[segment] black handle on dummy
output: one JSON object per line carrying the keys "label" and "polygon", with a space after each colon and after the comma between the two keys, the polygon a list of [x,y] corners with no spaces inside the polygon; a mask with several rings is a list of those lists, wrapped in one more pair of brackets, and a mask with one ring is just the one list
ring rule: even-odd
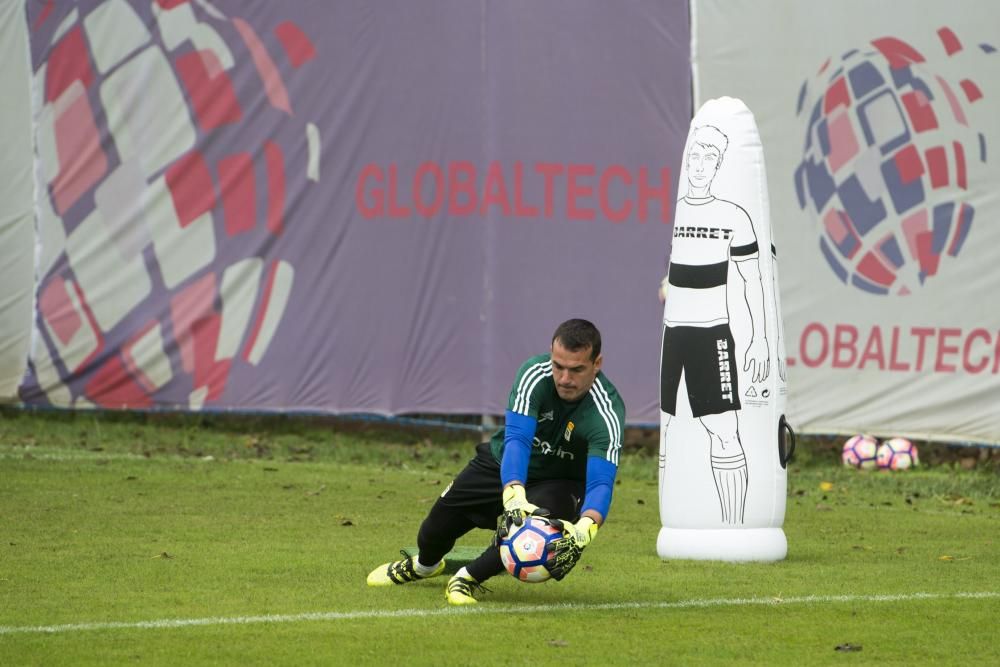
{"label": "black handle on dummy", "polygon": [[[786,420],[785,416],[781,415],[778,424],[778,437],[779,459],[782,469],[786,468],[788,462],[792,460],[795,449],[795,432]],[[791,446],[786,448],[786,442]]]}

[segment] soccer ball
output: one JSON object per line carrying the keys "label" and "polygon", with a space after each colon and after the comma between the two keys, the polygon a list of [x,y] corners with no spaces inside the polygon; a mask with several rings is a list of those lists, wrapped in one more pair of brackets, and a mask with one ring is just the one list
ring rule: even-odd
{"label": "soccer ball", "polygon": [[903,470],[919,464],[917,447],[908,439],[897,437],[883,442],[879,445],[876,456],[879,469],[898,470]]}
{"label": "soccer ball", "polygon": [[500,548],[501,559],[507,571],[513,576],[521,581],[531,583],[540,583],[552,578],[546,566],[555,555],[546,549],[548,544],[563,537],[562,532],[546,520],[535,517],[527,517],[522,526],[516,527],[501,541]]}
{"label": "soccer ball", "polygon": [[877,440],[870,435],[860,434],[852,437],[845,442],[842,449],[842,461],[844,466],[862,469],[873,469],[877,466],[876,459],[878,444]]}

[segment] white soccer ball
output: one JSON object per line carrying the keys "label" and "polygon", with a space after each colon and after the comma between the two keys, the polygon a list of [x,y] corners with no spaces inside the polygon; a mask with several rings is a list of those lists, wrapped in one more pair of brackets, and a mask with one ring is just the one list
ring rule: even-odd
{"label": "white soccer ball", "polygon": [[888,470],[904,470],[919,464],[918,452],[916,445],[906,438],[897,437],[884,441],[879,445],[876,456],[878,468]]}
{"label": "white soccer ball", "polygon": [[878,447],[878,441],[873,437],[864,433],[850,437],[844,444],[842,450],[842,462],[844,466],[862,469],[873,469],[877,467],[876,459]]}
{"label": "white soccer ball", "polygon": [[500,548],[501,559],[508,573],[523,582],[532,583],[540,583],[550,579],[551,575],[546,567],[555,556],[547,547],[550,543],[563,537],[562,532],[543,519],[529,516],[520,527],[514,527],[508,536],[501,541]]}

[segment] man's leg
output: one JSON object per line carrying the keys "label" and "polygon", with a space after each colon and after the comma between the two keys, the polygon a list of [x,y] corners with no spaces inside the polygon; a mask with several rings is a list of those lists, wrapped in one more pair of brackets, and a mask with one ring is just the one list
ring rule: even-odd
{"label": "man's leg", "polygon": [[711,462],[724,523],[734,525],[743,524],[748,484],[748,472],[745,454],[739,438],[738,427],[738,419],[735,411],[719,414],[701,416],[701,420],[709,434],[711,445]]}
{"label": "man's leg", "polygon": [[444,555],[450,551],[458,537],[472,528],[471,522],[463,515],[460,509],[446,506],[439,497],[422,523],[417,536],[418,553],[416,558],[405,554],[403,559],[381,565],[368,575],[367,582],[369,586],[382,586],[397,585],[442,574],[445,568]]}
{"label": "man's leg", "polygon": [[[533,484],[529,483],[526,492],[527,499],[541,508],[548,510],[551,517],[571,521],[576,519],[585,488],[583,482],[568,480],[550,480]],[[480,583],[504,570],[498,545],[491,544],[484,552],[467,566],[468,573]]]}
{"label": "man's leg", "polygon": [[499,546],[492,544],[485,549],[481,555],[467,565],[465,569],[469,576],[478,583],[481,583],[505,570],[500,557]]}
{"label": "man's leg", "polygon": [[435,567],[454,546],[457,539],[476,527],[475,523],[468,517],[461,507],[453,507],[446,504],[439,498],[421,525],[417,535],[418,557],[419,563],[426,567]]}
{"label": "man's leg", "polygon": [[666,470],[667,436],[672,415],[661,410],[661,419],[659,445],[658,468],[658,480],[659,488],[663,490],[665,483]]}
{"label": "man's leg", "polygon": [[[529,483],[526,489],[527,499],[541,508],[547,509],[551,517],[571,521],[577,518],[585,489],[584,482],[571,480],[549,480],[536,483]],[[474,592],[488,579],[504,571],[504,567],[500,555],[499,546],[491,543],[480,556],[459,571],[449,582],[446,593],[449,603],[459,605],[476,603]]]}
{"label": "man's leg", "polygon": [[368,577],[368,586],[382,586],[400,584],[441,574],[445,566],[443,558],[453,547],[457,539],[473,528],[495,526],[495,517],[499,515],[502,504],[499,482],[499,466],[491,456],[488,442],[477,446],[477,454],[438,498],[419,529],[417,539],[419,553],[417,558],[406,557],[401,560],[384,564],[371,572]]}
{"label": "man's leg", "polygon": [[[475,527],[491,531],[497,529],[497,518],[503,513],[502,493],[500,479],[500,466],[489,452],[488,442],[479,447],[479,454],[470,464],[470,473],[462,487],[458,489],[458,478],[452,489],[446,491],[445,496],[451,498],[450,502],[464,504],[464,517],[469,526],[462,534]],[[464,605],[476,603],[475,593],[482,589],[480,583],[503,570],[498,547],[491,542],[482,554],[450,578],[446,586],[446,598],[451,605]]]}

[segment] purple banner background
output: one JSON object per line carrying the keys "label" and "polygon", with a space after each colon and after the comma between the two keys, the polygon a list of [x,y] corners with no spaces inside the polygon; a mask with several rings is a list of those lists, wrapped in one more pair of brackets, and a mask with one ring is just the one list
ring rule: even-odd
{"label": "purple banner background", "polygon": [[[631,423],[656,421],[661,308],[655,294],[665,268],[679,163],[691,111],[687,2],[436,2],[214,2],[225,18],[214,17],[199,3],[189,3],[195,19],[214,28],[232,49],[235,63],[229,74],[243,113],[241,122],[197,131],[195,145],[216,184],[211,218],[216,250],[209,266],[169,287],[160,276],[166,255],[141,248],[142,263],[150,277],[150,291],[110,328],[93,325],[101,344],[82,363],[69,366],[54,331],[69,341],[77,330],[65,325],[69,307],[53,296],[37,315],[43,355],[36,354],[20,393],[28,404],[58,403],[54,383],[38,370],[48,357],[72,399],[112,407],[188,408],[197,387],[213,386],[201,408],[380,413],[502,413],[513,374],[523,358],[546,349],[554,326],[568,317],[584,317],[598,324],[605,338],[605,369],[625,397]],[[264,268],[251,319],[236,341],[241,353],[224,359],[197,354],[184,361],[185,336],[176,298],[199,279],[216,284],[210,311],[192,328],[196,351],[216,349],[217,317],[227,299],[221,277],[227,268],[247,258],[260,258]],[[291,290],[273,337],[256,364],[247,361],[275,261],[295,270]],[[225,205],[222,164],[237,151],[251,156],[256,208],[246,225]],[[108,371],[144,364],[128,347],[150,322],[157,322],[169,381],[137,381],[140,391],[121,390],[137,373]],[[32,2],[27,12],[36,73],[60,42],[52,38],[69,9]],[[277,110],[242,31],[233,28],[236,17],[251,27],[281,75],[291,109]],[[85,88],[110,167],[127,165],[108,130],[100,90],[109,73],[96,68]],[[284,167],[283,227],[277,234],[265,225],[267,206],[277,200],[268,188],[268,144],[279,147]],[[72,282],[84,261],[69,249],[49,266],[38,292]],[[162,37],[148,4],[132,4],[170,64],[197,49],[192,41],[172,48]],[[69,235],[96,209],[97,182],[57,218]],[[287,21],[300,28],[314,50],[307,62],[299,62],[276,35]],[[307,124],[315,124],[320,138],[318,181],[307,178]],[[78,3],[83,26],[95,3]],[[110,300],[121,275],[108,274]],[[164,224],[147,210],[146,225]]]}

